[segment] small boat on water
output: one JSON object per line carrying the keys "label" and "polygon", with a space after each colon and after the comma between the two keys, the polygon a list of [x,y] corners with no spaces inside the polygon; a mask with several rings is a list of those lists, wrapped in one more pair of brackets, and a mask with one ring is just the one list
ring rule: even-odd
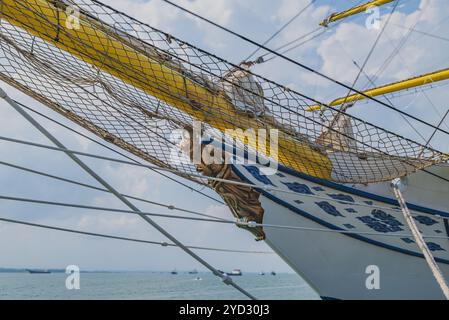
{"label": "small boat on water", "polygon": [[240,269],[235,269],[230,273],[227,274],[230,276],[242,276],[242,273]]}
{"label": "small boat on water", "polygon": [[266,274],[262,271],[258,273],[260,274],[259,275],[263,276],[264,275]]}
{"label": "small boat on water", "polygon": [[195,269],[188,272],[190,274],[198,274],[198,271]]}
{"label": "small boat on water", "polygon": [[49,270],[45,269],[26,269],[27,272],[31,274],[50,274],[51,272]]}
{"label": "small boat on water", "polygon": [[176,269],[175,269],[171,271],[172,276],[173,275],[177,275],[178,273]]}
{"label": "small boat on water", "polygon": [[273,276],[277,275],[276,274],[276,272],[275,271],[271,271],[271,273],[269,273]]}

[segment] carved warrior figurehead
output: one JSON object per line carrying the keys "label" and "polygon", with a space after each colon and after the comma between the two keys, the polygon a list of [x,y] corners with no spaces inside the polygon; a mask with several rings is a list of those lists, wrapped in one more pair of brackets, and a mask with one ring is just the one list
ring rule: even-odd
{"label": "carved warrior figurehead", "polygon": [[[264,211],[259,200],[260,193],[251,187],[231,184],[213,180],[209,180],[208,184],[220,195],[228,206],[235,217],[245,222],[249,222],[253,221],[257,223],[262,223]],[[223,150],[219,150],[211,145],[201,145],[201,152],[205,151],[214,159],[218,158],[215,152],[219,152],[223,163],[206,164],[202,160],[200,164],[196,164],[197,171],[205,175],[238,182],[244,182],[234,173],[230,164],[226,164],[224,160],[228,156]],[[193,159],[193,132],[191,128],[185,130],[191,134],[187,134],[188,140],[184,138],[180,145],[181,149],[184,153],[188,153],[191,160]],[[255,235],[257,240],[261,240],[265,239],[265,234],[262,227],[252,227],[240,226]]]}

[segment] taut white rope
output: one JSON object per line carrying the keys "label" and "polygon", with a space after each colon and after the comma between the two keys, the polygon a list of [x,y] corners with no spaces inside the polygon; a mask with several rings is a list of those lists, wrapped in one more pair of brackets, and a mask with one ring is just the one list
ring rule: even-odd
{"label": "taut white rope", "polygon": [[408,208],[405,200],[400,189],[401,179],[394,179],[391,183],[392,188],[402,210],[404,218],[411,231],[414,238],[419,248],[422,252],[434,276],[447,300],[449,300],[449,288],[440,269],[422,236]]}

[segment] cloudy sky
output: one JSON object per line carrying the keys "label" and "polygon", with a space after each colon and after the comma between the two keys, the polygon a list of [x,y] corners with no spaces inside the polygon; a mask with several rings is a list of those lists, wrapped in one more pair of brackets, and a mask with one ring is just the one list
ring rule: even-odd
{"label": "cloudy sky", "polygon": [[[83,269],[124,270],[140,270],[201,269],[197,263],[178,249],[88,237],[9,224],[0,222],[0,267],[41,267],[62,268],[73,263]],[[356,87],[362,89],[368,87],[367,75],[378,85],[447,67],[448,40],[436,38],[449,34],[449,8],[446,0],[402,0],[376,49]],[[363,14],[326,31],[319,37],[288,53],[289,56],[351,86],[359,70],[354,62],[361,65],[381,30],[366,28],[367,15]],[[237,64],[254,50],[253,46],[183,13],[159,0],[103,0],[108,4],[137,18]],[[176,2],[208,18],[258,41],[262,42],[293,16],[308,4],[311,0],[177,0]],[[88,210],[33,205],[1,200],[0,217],[5,217],[90,231],[158,241],[167,240],[139,218],[131,215],[93,212]],[[224,206],[200,196],[148,170],[86,158],[86,162],[122,192],[230,219],[229,210]],[[121,203],[108,194],[65,184],[0,165],[0,194],[90,205],[123,208]],[[233,226],[196,222],[160,219],[155,219],[186,244],[248,250],[271,251],[263,242],[255,242],[252,235]],[[20,165],[92,184],[97,183],[62,154],[0,141],[0,161]],[[325,102],[346,93],[343,89],[279,58],[255,67],[254,71]],[[353,0],[318,0],[268,46],[275,48],[317,28],[319,22],[330,13],[347,8],[360,2]],[[435,124],[449,107],[445,86],[425,92],[412,93],[394,100],[395,106]],[[226,270],[240,268],[246,271],[274,270],[291,271],[276,255],[197,252],[217,268]],[[411,138],[423,142],[399,115],[372,103],[361,103],[350,112],[363,118]],[[49,144],[45,139],[3,101],[0,101],[0,135]],[[45,120],[38,118],[45,126],[71,149],[111,156],[115,155]],[[13,97],[46,114],[65,123],[70,123],[40,104],[2,83],[2,87]],[[437,135],[432,145],[444,151],[449,151],[449,147],[443,135]],[[163,213],[167,211],[155,206],[135,202],[142,210]],[[412,126],[428,138],[433,131],[412,121]],[[384,22],[393,7],[389,4],[381,9],[381,17]],[[408,28],[414,26],[419,32],[409,33]],[[205,189],[205,193],[217,198],[213,192]],[[393,52],[405,40],[399,51]],[[388,58],[389,63],[380,68]]]}

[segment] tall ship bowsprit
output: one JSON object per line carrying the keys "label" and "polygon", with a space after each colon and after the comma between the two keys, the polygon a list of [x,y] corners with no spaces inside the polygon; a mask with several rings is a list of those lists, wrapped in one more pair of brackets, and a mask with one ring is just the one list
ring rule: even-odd
{"label": "tall ship bowsprit", "polygon": [[[335,80],[336,84],[348,89],[349,93],[328,103],[313,98],[256,74],[257,65],[266,62],[262,59],[233,64],[116,10],[96,0],[3,0],[0,7],[0,79],[104,140],[137,156],[152,168],[174,174],[215,191],[230,208],[236,225],[251,232],[257,241],[264,241],[324,299],[438,299],[449,298],[446,280],[449,276],[449,154],[432,147],[431,141],[421,143],[387,129],[355,114],[356,104],[370,102],[399,113],[403,117],[433,131],[447,141],[449,133],[440,124],[436,125],[397,108],[391,103],[392,95],[443,84],[449,79],[449,69],[439,68],[404,80],[360,90]],[[47,136],[107,189],[173,242],[164,246],[177,245],[222,279],[240,289],[226,274],[215,269],[142,213],[85,165],[47,132]],[[373,6],[388,5],[395,9],[400,1],[371,1],[327,17],[318,28],[329,28]],[[383,280],[381,290],[368,290],[366,284],[367,272],[373,268],[380,271]],[[261,139],[250,136],[248,130],[271,132]],[[27,118],[24,110],[4,93],[3,97]],[[183,132],[179,142],[166,137],[179,130]],[[292,60],[261,45],[262,50],[283,59]],[[210,154],[216,161],[210,163],[194,152]],[[329,78],[309,67],[298,64],[311,72]],[[42,133],[47,131],[28,118]],[[173,159],[173,146],[180,158]]]}

